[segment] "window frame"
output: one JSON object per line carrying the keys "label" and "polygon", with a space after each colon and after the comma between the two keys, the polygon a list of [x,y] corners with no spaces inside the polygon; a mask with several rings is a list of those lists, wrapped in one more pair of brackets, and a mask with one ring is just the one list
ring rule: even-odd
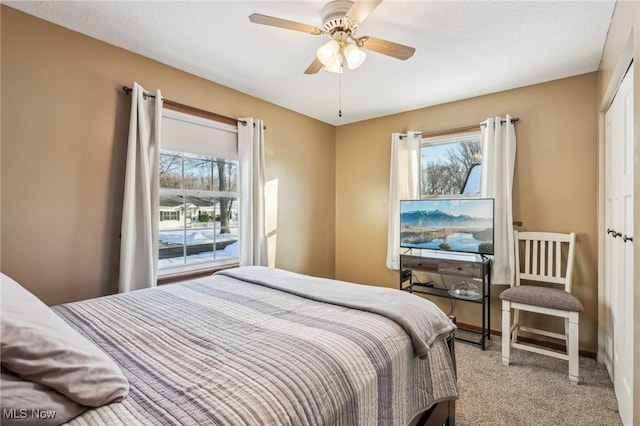
{"label": "window frame", "polygon": [[[427,134],[422,136],[420,143],[419,158],[419,189],[420,199],[459,198],[463,199],[470,198],[481,198],[480,189],[477,194],[461,194],[464,189],[464,183],[459,193],[451,194],[443,194],[431,195],[425,194],[424,187],[424,182],[423,175],[425,171],[423,167],[422,149],[428,146],[432,146],[452,144],[465,142],[471,139],[478,139],[480,143],[480,159],[479,164],[482,164],[481,158],[482,156],[482,133],[480,128],[476,129],[452,132],[448,132],[444,134],[437,134],[430,136]],[[468,178],[471,168],[468,169],[466,178]]]}
{"label": "window frame", "polygon": [[[236,190],[232,191],[189,189],[184,189],[184,155],[206,155],[201,153],[190,153],[187,146],[181,150],[176,150],[174,141],[169,148],[163,148],[161,140],[159,148],[158,159],[164,151],[180,152],[182,158],[181,171],[182,175],[181,188],[158,188],[158,209],[160,209],[160,201],[162,196],[182,196],[183,200],[189,197],[232,198],[236,200],[235,210],[239,213],[240,209],[239,158],[228,158],[217,155],[214,150],[207,154],[212,159],[222,159],[235,164]],[[159,280],[188,275],[194,275],[205,272],[238,265],[241,251],[239,246],[240,234],[240,224],[239,220],[231,227],[236,229],[238,248],[237,256],[232,258],[217,259],[189,264],[183,264],[162,268],[158,265],[157,273]],[[207,127],[213,129],[235,133],[237,138],[237,127],[200,116],[167,108],[163,108],[162,114],[163,118],[178,120],[191,125]],[[178,217],[182,216],[183,224],[183,230],[185,237],[183,246],[184,250],[182,260],[186,259],[187,242],[186,235],[188,229],[187,218],[191,216],[185,211],[183,215],[178,212]],[[212,227],[206,227],[202,229],[213,230],[215,235],[216,229],[215,218]],[[171,212],[160,211],[158,225],[162,222],[162,214]],[[160,262],[159,247],[156,253],[158,263]],[[158,234],[158,244],[160,241],[160,228]]]}

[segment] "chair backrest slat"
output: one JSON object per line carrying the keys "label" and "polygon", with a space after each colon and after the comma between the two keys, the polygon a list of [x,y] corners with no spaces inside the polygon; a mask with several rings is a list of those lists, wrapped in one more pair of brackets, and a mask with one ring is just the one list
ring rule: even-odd
{"label": "chair backrest slat", "polygon": [[554,242],[548,241],[544,243],[548,246],[547,255],[547,275],[551,276],[555,275],[555,266],[556,264],[554,254],[555,246]]}
{"label": "chair backrest slat", "polygon": [[555,242],[556,250],[555,252],[556,256],[555,264],[556,268],[555,275],[557,277],[561,277],[561,250],[562,244],[559,240]]}
{"label": "chair backrest slat", "polygon": [[540,246],[540,275],[549,275],[549,271],[553,271],[549,268],[547,264],[547,242],[545,241],[541,241],[539,242]]}
{"label": "chair backrest slat", "polygon": [[[516,247],[516,280],[515,285],[519,285],[522,279],[563,285],[565,291],[570,292],[574,257],[575,234],[550,233],[546,232],[522,232],[514,231]],[[521,259],[520,245],[524,245],[524,268],[520,271]],[[563,245],[567,247],[565,257],[563,253]],[[566,266],[562,265],[564,257]]]}
{"label": "chair backrest slat", "polygon": [[524,272],[528,274],[529,273],[531,273],[531,265],[530,267],[531,259],[531,241],[529,241],[525,240],[525,267]]}

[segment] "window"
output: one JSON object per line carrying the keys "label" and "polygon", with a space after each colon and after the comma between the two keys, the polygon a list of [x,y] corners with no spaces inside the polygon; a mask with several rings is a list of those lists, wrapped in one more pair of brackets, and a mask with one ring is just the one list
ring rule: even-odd
{"label": "window", "polygon": [[237,129],[232,126],[170,110],[164,110],[163,116],[159,171],[159,241],[158,260],[159,276],[180,273],[238,262],[238,195]]}
{"label": "window", "polygon": [[457,134],[423,138],[420,151],[421,187],[421,198],[458,195],[473,197],[478,197],[480,193],[481,149],[481,131],[475,131]]}
{"label": "window", "polygon": [[[179,216],[179,212],[167,211],[160,211],[160,221],[178,221],[180,220]],[[162,206],[162,202],[160,205]]]}

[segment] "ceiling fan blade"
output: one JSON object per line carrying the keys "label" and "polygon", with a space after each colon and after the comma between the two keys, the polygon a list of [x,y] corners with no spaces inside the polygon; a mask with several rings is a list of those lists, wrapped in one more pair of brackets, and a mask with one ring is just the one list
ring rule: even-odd
{"label": "ceiling fan blade", "polygon": [[405,60],[413,56],[415,48],[400,44],[373,37],[363,37],[359,39],[362,43],[361,47],[365,49],[373,51],[402,60]]}
{"label": "ceiling fan blade", "polygon": [[369,15],[383,0],[372,1],[366,0],[364,1],[354,1],[354,2],[349,10],[345,15],[353,21],[360,23],[366,19]]}
{"label": "ceiling fan blade", "polygon": [[304,73],[307,74],[314,74],[318,72],[322,69],[323,65],[320,61],[320,60],[316,58],[309,66],[305,71]]}
{"label": "ceiling fan blade", "polygon": [[249,16],[250,21],[254,23],[282,28],[297,31],[308,33],[315,35],[323,34],[323,31],[319,28],[309,25],[292,21],[255,13]]}

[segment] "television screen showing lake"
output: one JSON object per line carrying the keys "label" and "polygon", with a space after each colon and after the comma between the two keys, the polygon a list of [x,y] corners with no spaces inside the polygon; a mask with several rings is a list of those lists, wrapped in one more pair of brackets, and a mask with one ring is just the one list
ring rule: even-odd
{"label": "television screen showing lake", "polygon": [[401,201],[400,230],[400,247],[493,254],[494,224],[494,199],[427,199]]}

